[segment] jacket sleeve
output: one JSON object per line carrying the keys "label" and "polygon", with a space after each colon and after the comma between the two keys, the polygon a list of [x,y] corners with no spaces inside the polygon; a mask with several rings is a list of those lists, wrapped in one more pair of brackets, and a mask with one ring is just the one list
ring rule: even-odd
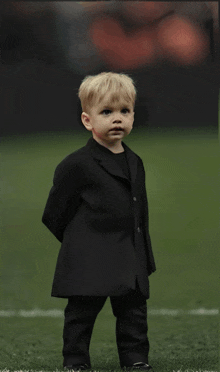
{"label": "jacket sleeve", "polygon": [[61,242],[63,241],[63,237],[64,231],[67,226],[74,216],[80,204],[80,188],[79,175],[76,166],[67,163],[63,160],[57,167],[55,171],[53,181],[53,185],[50,191],[43,214],[42,221],[57,239]]}

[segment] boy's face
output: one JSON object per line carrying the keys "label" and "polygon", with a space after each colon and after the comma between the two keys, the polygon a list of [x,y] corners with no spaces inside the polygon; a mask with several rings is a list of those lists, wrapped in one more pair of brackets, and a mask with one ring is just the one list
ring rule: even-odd
{"label": "boy's face", "polygon": [[132,102],[127,103],[126,101],[122,100],[118,102],[109,103],[108,97],[95,106],[92,107],[88,113],[82,112],[82,121],[87,130],[92,131],[93,137],[97,142],[106,144],[107,145],[114,145],[121,142],[121,140],[131,132],[133,126],[134,118],[134,110]]}

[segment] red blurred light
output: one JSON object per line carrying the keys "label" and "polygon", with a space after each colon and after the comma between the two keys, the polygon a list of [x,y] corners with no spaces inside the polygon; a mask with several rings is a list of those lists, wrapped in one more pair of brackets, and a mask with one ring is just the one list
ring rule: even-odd
{"label": "red blurred light", "polygon": [[156,57],[156,53],[154,41],[155,37],[155,31],[148,28],[140,29],[132,33],[132,36],[126,35],[120,23],[114,19],[107,18],[102,20],[98,20],[93,23],[90,28],[90,36],[98,51],[101,55],[103,60],[112,68],[136,68],[141,65],[148,63],[153,63]]}
{"label": "red blurred light", "polygon": [[193,24],[189,21],[185,19],[181,18],[177,16],[172,16],[162,21],[157,30],[157,40],[161,48],[162,53],[164,58],[171,59],[178,63],[185,64],[192,64],[203,61],[207,56],[209,52],[209,41],[208,36],[204,33],[200,27]]}

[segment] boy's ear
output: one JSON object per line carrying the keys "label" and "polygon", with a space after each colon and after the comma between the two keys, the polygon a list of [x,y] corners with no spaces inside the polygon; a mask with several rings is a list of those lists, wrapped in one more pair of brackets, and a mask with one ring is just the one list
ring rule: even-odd
{"label": "boy's ear", "polygon": [[88,114],[84,112],[82,112],[81,116],[81,120],[86,129],[90,131],[92,130],[92,126],[90,121],[90,117],[89,114]]}

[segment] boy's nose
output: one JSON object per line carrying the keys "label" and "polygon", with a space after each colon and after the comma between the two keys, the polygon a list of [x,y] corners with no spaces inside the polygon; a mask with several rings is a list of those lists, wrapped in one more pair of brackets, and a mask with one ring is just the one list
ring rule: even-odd
{"label": "boy's nose", "polygon": [[113,122],[114,123],[121,123],[122,121],[122,117],[121,113],[116,113],[113,119],[114,119]]}

